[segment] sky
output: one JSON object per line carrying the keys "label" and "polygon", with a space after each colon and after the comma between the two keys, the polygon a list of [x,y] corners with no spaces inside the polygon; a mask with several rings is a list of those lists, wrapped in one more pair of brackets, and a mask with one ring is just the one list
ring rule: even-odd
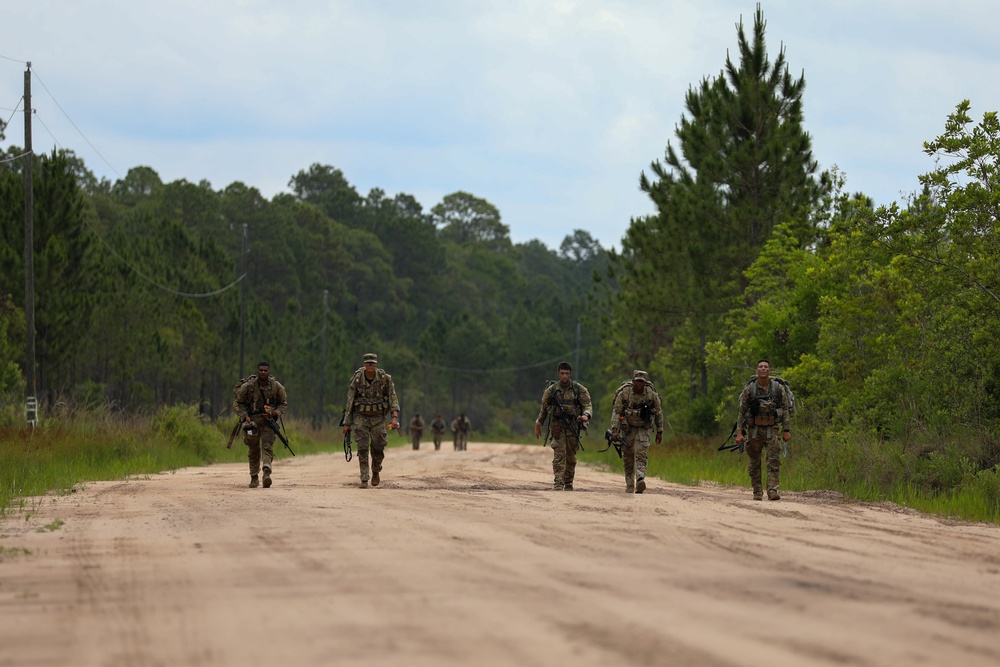
{"label": "sky", "polygon": [[[632,218],[655,212],[637,183],[652,161],[661,160],[683,114],[687,89],[720,74],[728,53],[737,53],[736,23],[742,18],[750,30],[757,2],[747,0],[175,0],[0,0],[0,117],[10,121],[2,147],[24,146],[21,100],[26,62],[32,63],[33,150],[72,149],[98,177],[119,180],[134,166],[151,166],[164,181],[207,181],[218,191],[239,180],[269,198],[289,190],[289,179],[315,162],[340,169],[362,196],[373,188],[414,195],[427,211],[453,191],[467,191],[496,205],[516,244],[537,238],[555,250],[572,230],[584,229],[607,248],[618,248]],[[947,117],[963,99],[971,100],[973,119],[1000,108],[1000,4],[995,0],[830,0],[822,2],[762,0],[771,61],[783,47],[792,75],[805,75],[804,122],[821,169],[839,168],[849,192],[863,192],[882,205],[900,201],[919,188],[918,176],[935,168],[922,143],[941,135]]]}

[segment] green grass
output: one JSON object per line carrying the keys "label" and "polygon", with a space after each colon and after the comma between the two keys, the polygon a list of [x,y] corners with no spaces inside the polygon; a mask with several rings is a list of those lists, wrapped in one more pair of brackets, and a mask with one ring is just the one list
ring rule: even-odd
{"label": "green grass", "polygon": [[[224,447],[236,418],[222,420],[215,424],[203,422],[192,405],[167,406],[154,416],[128,416],[115,413],[93,413],[44,422],[34,429],[10,428],[0,431],[0,516],[16,512],[32,513],[37,498],[51,492],[69,492],[83,482],[146,476],[167,470],[220,462],[245,463],[247,453],[239,434],[230,450]],[[790,444],[790,456],[782,462],[781,488],[790,491],[831,490],[861,501],[892,502],[926,512],[963,520],[1000,523],[1000,466],[981,468],[965,440],[942,444],[928,454],[927,447],[835,432],[814,438],[799,431]],[[746,456],[716,451],[719,442],[672,435],[661,445],[651,447],[647,474],[678,484],[697,485],[704,481],[749,488]],[[292,447],[298,455],[341,451],[343,437],[339,429],[317,431],[291,420],[285,424]],[[596,435],[585,439],[579,460],[623,474],[622,464],[612,449],[599,454],[607,443]],[[541,445],[540,438],[474,435],[474,440]],[[389,434],[390,447],[410,447],[408,437]],[[278,458],[291,457],[278,441],[274,450]],[[43,529],[56,531],[61,525],[57,520]]]}
{"label": "green grass", "polygon": [[[70,493],[76,485],[90,481],[123,479],[151,475],[162,471],[221,462],[246,462],[246,449],[239,434],[230,450],[224,447],[235,417],[215,424],[202,422],[193,406],[179,405],[164,408],[152,417],[105,412],[85,414],[44,422],[35,428],[8,428],[0,432],[0,459],[4,462],[0,470],[0,516],[14,512],[31,512],[33,499],[50,492]],[[323,440],[307,429],[299,430],[294,421],[286,424],[292,449],[299,455],[339,449],[343,439]],[[278,458],[291,456],[278,440],[275,444],[275,453]]]}
{"label": "green grass", "polygon": [[[781,488],[788,491],[833,490],[853,499],[869,502],[890,502],[925,512],[961,520],[1000,523],[1000,472],[997,468],[978,470],[967,462],[953,464],[960,469],[957,473],[929,457],[900,454],[891,444],[866,442],[864,438],[847,441],[838,436],[790,443],[788,458],[782,459]],[[746,454],[741,459],[737,452],[716,452],[719,442],[687,437],[674,437],[650,448],[647,475],[680,484],[697,485],[706,480],[724,485],[750,487]],[[603,466],[623,474],[623,466],[614,451],[597,454],[595,446],[579,454],[580,461]],[[954,486],[941,488],[940,479],[929,475],[925,468],[944,469]]]}

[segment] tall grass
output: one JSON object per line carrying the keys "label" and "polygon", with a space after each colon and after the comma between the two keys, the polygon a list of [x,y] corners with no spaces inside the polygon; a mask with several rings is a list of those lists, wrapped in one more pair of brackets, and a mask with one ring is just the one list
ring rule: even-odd
{"label": "tall grass", "polygon": [[[871,502],[891,502],[926,512],[964,520],[1000,523],[1000,464],[983,468],[978,462],[958,452],[969,443],[962,441],[942,444],[931,450],[927,444],[889,442],[864,434],[827,433],[815,438],[800,432],[789,444],[789,456],[782,459],[781,488],[789,491],[832,490],[854,499]],[[666,438],[661,446],[651,446],[647,474],[676,483],[694,485],[704,481],[750,488],[746,457],[732,452],[716,452],[719,442],[683,436]],[[579,455],[581,460],[623,473],[623,466],[613,450],[601,454],[590,447]]]}
{"label": "tall grass", "polygon": [[[34,429],[7,427],[0,431],[0,515],[24,509],[27,498],[51,492],[67,492],[81,482],[121,479],[185,467],[221,462],[246,461],[246,450],[239,435],[229,451],[224,447],[235,419],[212,424],[201,419],[195,407],[186,405],[166,406],[153,416],[124,414],[110,411],[95,411],[45,420]],[[298,432],[293,422],[288,424],[289,439],[296,454],[332,450],[335,443],[318,443],[309,435]],[[276,457],[291,456],[276,440]]]}

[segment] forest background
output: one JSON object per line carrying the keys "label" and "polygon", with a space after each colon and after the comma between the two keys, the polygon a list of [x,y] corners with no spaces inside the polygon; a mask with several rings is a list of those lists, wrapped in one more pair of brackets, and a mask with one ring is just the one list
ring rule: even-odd
{"label": "forest background", "polygon": [[[637,180],[656,205],[657,214],[632,219],[619,251],[604,249],[584,230],[571,230],[557,250],[536,241],[514,245],[499,210],[483,198],[459,190],[427,210],[413,196],[374,189],[362,196],[334,165],[313,164],[290,178],[290,191],[266,201],[254,187],[237,182],[219,190],[182,180],[164,184],[151,166],[135,167],[121,181],[98,180],[71,150],[34,156],[36,332],[38,392],[47,416],[97,408],[143,413],[183,402],[214,416],[230,401],[232,384],[264,358],[288,389],[293,411],[322,428],[338,421],[347,383],[364,352],[375,351],[396,382],[405,416],[468,413],[476,430],[499,437],[529,434],[543,387],[560,359],[568,359],[594,396],[600,424],[609,413],[611,392],[637,367],[651,371],[673,435],[724,436],[732,426],[737,393],[761,357],[792,384],[797,400],[795,428],[803,455],[866,485],[902,484],[917,491],[956,492],[975,487],[1000,505],[999,318],[1000,125],[995,111],[974,120],[969,101],[958,100],[940,135],[924,144],[933,170],[917,177],[918,189],[902,202],[877,208],[864,193],[847,193],[844,173],[818,170],[804,121],[805,77],[794,77],[783,49],[769,55],[761,10],[743,27],[720,74],[692,85],[672,142]],[[0,421],[10,426],[23,421],[24,362],[23,150],[11,146],[0,158]],[[246,357],[240,366],[241,300],[246,287]]]}

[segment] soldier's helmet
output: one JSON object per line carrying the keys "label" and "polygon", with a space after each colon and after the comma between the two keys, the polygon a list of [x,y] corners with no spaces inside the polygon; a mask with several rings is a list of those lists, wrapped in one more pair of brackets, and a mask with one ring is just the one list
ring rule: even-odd
{"label": "soldier's helmet", "polygon": [[363,363],[376,363],[377,365],[378,359],[377,354],[373,353],[367,353],[363,355]]}
{"label": "soldier's helmet", "polygon": [[634,370],[632,378],[633,382],[636,381],[648,382],[648,372],[641,370]]}

